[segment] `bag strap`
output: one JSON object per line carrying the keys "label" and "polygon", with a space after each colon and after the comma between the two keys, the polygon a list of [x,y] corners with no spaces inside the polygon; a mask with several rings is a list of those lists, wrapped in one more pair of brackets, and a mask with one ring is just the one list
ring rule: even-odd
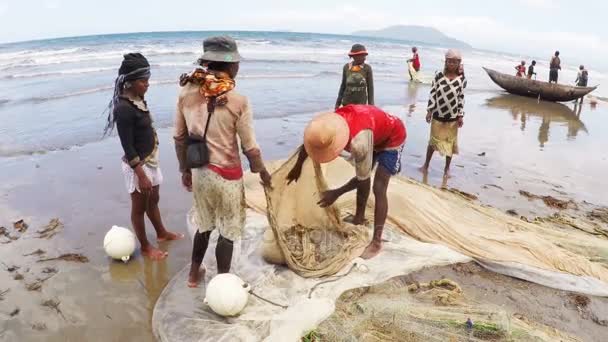
{"label": "bag strap", "polygon": [[207,106],[208,112],[208,116],[204,132],[202,139],[202,141],[206,142],[206,137],[211,117],[214,112],[216,104],[217,97],[210,97],[208,100]]}

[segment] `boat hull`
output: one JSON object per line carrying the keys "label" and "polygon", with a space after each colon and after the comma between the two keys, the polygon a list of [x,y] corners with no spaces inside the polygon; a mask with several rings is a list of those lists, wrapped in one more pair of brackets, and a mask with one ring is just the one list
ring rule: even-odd
{"label": "boat hull", "polygon": [[585,96],[595,90],[598,86],[592,87],[580,87],[564,85],[539,81],[522,77],[518,77],[501,73],[490,69],[484,68],[493,82],[511,94],[536,98],[539,98],[546,101],[559,102],[565,102],[575,100]]}

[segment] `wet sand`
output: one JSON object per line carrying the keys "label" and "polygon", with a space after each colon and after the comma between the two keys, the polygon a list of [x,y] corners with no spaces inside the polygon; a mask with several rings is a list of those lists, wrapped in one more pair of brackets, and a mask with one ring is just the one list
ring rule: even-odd
{"label": "wet sand", "polygon": [[[105,232],[113,225],[129,226],[129,201],[120,170],[120,148],[117,137],[81,147],[39,155],[0,159],[0,224],[20,239],[7,244],[0,244],[0,260],[9,267],[17,266],[24,279],[15,280],[15,271],[10,272],[0,263],[0,293],[9,288],[0,304],[0,341],[31,340],[60,341],[149,341],[153,340],[150,323],[154,303],[165,285],[189,261],[190,241],[186,240],[161,244],[161,248],[169,252],[168,260],[153,263],[137,254],[128,264],[110,261],[105,255],[101,245]],[[606,206],[608,186],[605,173],[608,168],[608,136],[603,133],[607,129],[608,105],[602,102],[594,111],[585,103],[580,116],[565,105],[547,104],[499,93],[471,92],[467,97],[465,126],[460,135],[461,154],[455,158],[449,186],[477,195],[482,202],[506,210],[512,209],[525,216],[545,216],[555,212],[541,201],[529,199],[520,195],[520,190]],[[404,174],[420,180],[423,176],[416,170],[422,163],[429,129],[423,117],[429,87],[405,88],[406,104],[383,107],[405,119],[408,127],[408,139],[404,157]],[[185,217],[191,203],[190,195],[181,189],[170,131],[159,130],[161,145],[161,166],[166,180],[161,187],[161,212],[167,228],[186,233]],[[266,159],[286,158],[298,145],[309,114],[256,121],[256,131]],[[38,249],[46,250],[45,257],[54,257],[64,253],[83,253],[90,261],[82,264],[64,261],[36,262],[37,256],[23,256]],[[36,238],[36,232],[53,218],[59,218],[64,225],[60,233],[48,240]],[[427,182],[441,186],[443,163],[436,155]],[[46,277],[44,267],[54,267],[59,272],[44,282],[40,291],[28,291],[25,286]],[[13,232],[12,222],[24,218],[30,228],[22,235]],[[55,308],[41,305],[49,299],[60,303]],[[150,240],[156,239],[148,222]],[[412,113],[408,113],[412,104],[417,104]]]}

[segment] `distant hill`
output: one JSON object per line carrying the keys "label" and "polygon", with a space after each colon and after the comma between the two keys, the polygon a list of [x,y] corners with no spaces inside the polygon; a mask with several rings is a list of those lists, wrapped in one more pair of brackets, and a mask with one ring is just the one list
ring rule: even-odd
{"label": "distant hill", "polygon": [[467,48],[473,48],[469,44],[447,36],[435,28],[422,26],[401,25],[397,25],[378,30],[357,31],[352,33],[353,35],[360,36],[374,37],[413,41],[435,45],[439,45],[448,47]]}

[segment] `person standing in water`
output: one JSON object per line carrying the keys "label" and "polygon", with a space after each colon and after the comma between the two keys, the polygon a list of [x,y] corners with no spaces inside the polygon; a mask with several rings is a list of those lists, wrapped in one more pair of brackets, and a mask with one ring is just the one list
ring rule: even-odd
{"label": "person standing in water", "polygon": [[[253,125],[253,114],[247,98],[233,90],[236,86],[235,79],[238,73],[241,58],[235,41],[230,37],[208,37],[203,43],[204,54],[199,60],[200,65],[207,68],[198,68],[190,74],[185,74],[180,77],[181,91],[179,95],[175,120],[174,138],[177,157],[182,175],[182,183],[187,190],[193,192],[194,205],[189,214],[189,220],[197,229],[194,236],[190,271],[187,286],[196,287],[205,271],[200,269],[209,242],[211,232],[216,229],[220,232],[215,251],[218,273],[230,272],[233,249],[233,242],[241,238],[246,219],[243,174],[243,170],[239,154],[241,150],[248,160],[251,172],[259,174],[264,186],[271,187],[271,177],[263,162],[260,149],[256,141]],[[198,168],[189,169],[187,165],[187,147],[188,141],[191,136],[205,137],[208,148],[209,164]]]}
{"label": "person standing in water", "polygon": [[536,62],[537,61],[533,60],[528,68],[527,74],[527,78],[530,79],[534,76],[536,75],[535,69],[536,63]]}
{"label": "person standing in water", "polygon": [[[585,68],[584,65],[580,65],[576,80],[575,79],[576,86],[581,87],[587,87],[588,83],[588,72]],[[580,102],[582,105],[584,98],[585,97],[581,97]],[[577,103],[578,100],[573,101]]]}
{"label": "person standing in water", "polygon": [[458,130],[463,126],[464,120],[464,93],[467,83],[464,73],[460,73],[459,69],[462,62],[461,52],[451,49],[445,55],[445,64],[444,71],[437,73],[432,86],[427,111],[426,121],[431,124],[430,140],[427,149],[426,160],[420,171],[427,173],[434,152],[438,151],[441,155],[446,157],[444,172],[444,178],[448,178],[453,154],[458,154]]}
{"label": "person standing in water", "polygon": [[109,134],[116,125],[124,154],[122,161],[122,168],[127,188],[131,198],[131,222],[141,246],[142,254],[154,260],[159,260],[165,258],[167,254],[151,244],[147,238],[145,228],[145,214],[153,224],[159,242],[163,241],[181,239],[184,235],[170,232],[166,229],[162,221],[158,204],[160,199],[159,190],[163,177],[159,164],[158,139],[151,114],[144,98],[149,86],[150,70],[150,65],[146,58],[139,53],[130,53],[125,55],[118,72],[118,76],[115,82],[114,95],[108,107],[109,115],[104,135]]}
{"label": "person standing in water", "polygon": [[[287,176],[288,184],[299,179],[304,162],[309,157],[316,163],[328,163],[339,157],[343,150],[350,152],[355,168],[356,176],[343,186],[320,194],[319,206],[326,208],[330,206],[343,195],[356,189],[356,211],[351,223],[358,225],[363,224],[365,219],[365,210],[371,187],[373,190],[375,201],[373,238],[362,254],[361,258],[368,259],[373,258],[381,251],[383,230],[388,211],[387,189],[391,177],[399,173],[401,166],[401,156],[407,135],[405,125],[399,118],[371,105],[348,105],[337,109],[332,113],[322,113],[313,118],[304,131],[304,144],[300,149],[297,162]],[[378,165],[375,172],[372,186],[370,182],[375,163]]]}
{"label": "person standing in water", "polygon": [[561,52],[557,51],[556,51],[550,62],[550,70],[549,83],[553,83],[552,82],[556,83],[558,82],[558,78],[559,70],[561,70],[561,60],[559,56]]}
{"label": "person standing in water", "polygon": [[372,68],[369,64],[365,63],[368,53],[365,47],[360,44],[354,44],[351,49],[348,55],[353,61],[344,65],[341,84],[335,106],[337,108],[351,104],[374,104],[374,88]]}
{"label": "person standing in water", "polygon": [[587,87],[588,83],[588,72],[585,68],[583,64],[579,66],[579,71],[576,78],[575,82],[578,87]]}
{"label": "person standing in water", "polygon": [[[411,63],[414,70],[417,74],[420,71],[421,65],[420,59],[418,54],[418,50],[417,47],[412,47],[412,54],[413,52],[412,58],[407,60],[407,64]],[[411,72],[410,73],[410,81],[414,81],[418,77]]]}
{"label": "person standing in water", "polygon": [[526,62],[525,61],[521,61],[521,64],[516,66],[515,65],[516,72],[517,70],[516,77],[524,77],[526,70],[525,66]]}

